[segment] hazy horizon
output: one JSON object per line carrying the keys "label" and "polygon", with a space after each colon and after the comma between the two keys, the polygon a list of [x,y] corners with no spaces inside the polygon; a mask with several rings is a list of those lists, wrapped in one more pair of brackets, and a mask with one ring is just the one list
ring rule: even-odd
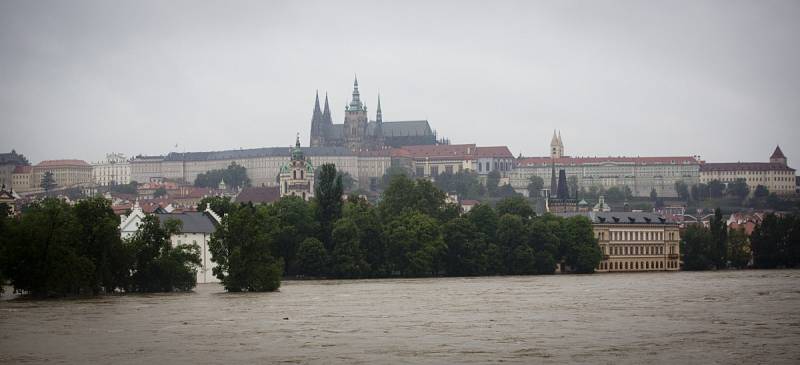
{"label": "hazy horizon", "polygon": [[5,1],[0,4],[0,122],[5,129],[0,138],[0,153],[15,149],[35,163],[45,159],[79,158],[90,162],[102,160],[107,153],[141,154],[289,146],[299,131],[302,145],[307,146],[315,91],[329,94],[335,124],[343,122],[343,109],[350,96],[354,74],[358,75],[361,94],[372,120],[379,91],[385,121],[428,119],[432,128],[452,142],[508,146],[514,155],[545,156],[554,128],[561,131],[567,156],[658,156],[695,155],[712,162],[766,161],[778,143],[794,168],[800,160],[800,21],[800,2],[783,1],[679,1],[664,3],[627,1],[477,2],[203,2]]}

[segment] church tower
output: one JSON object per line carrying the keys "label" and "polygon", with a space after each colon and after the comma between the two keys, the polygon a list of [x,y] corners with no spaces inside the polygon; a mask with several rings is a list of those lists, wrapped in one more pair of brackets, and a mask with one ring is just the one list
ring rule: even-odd
{"label": "church tower", "polygon": [[561,136],[559,131],[557,135],[555,129],[553,136],[551,140],[550,149],[552,159],[556,159],[560,158],[564,156],[564,147]]}
{"label": "church tower", "polygon": [[770,158],[770,163],[776,163],[780,164],[784,166],[787,166],[788,162],[786,157],[783,153],[779,146],[776,146],[776,148]]}
{"label": "church tower", "polygon": [[[326,128],[324,125],[323,114],[320,107],[318,92],[316,94],[314,110],[312,116],[310,139],[310,147],[316,147],[323,146],[325,142],[324,140]],[[327,98],[326,100],[326,108],[327,106]]]}
{"label": "church tower", "polygon": [[351,150],[356,151],[366,148],[365,143],[367,135],[367,128],[368,122],[367,113],[367,109],[360,99],[360,94],[358,88],[357,77],[354,82],[354,88],[351,102],[345,109],[344,131],[345,141],[345,146]]}
{"label": "church tower", "polygon": [[307,201],[313,197],[314,191],[314,168],[310,160],[306,158],[300,146],[299,133],[294,148],[290,148],[291,158],[289,162],[281,167],[279,176],[280,190],[280,196],[298,196]]}
{"label": "church tower", "polygon": [[382,112],[381,107],[380,94],[378,94],[376,116],[376,122],[373,136],[374,142],[374,149],[383,149],[385,141],[384,142],[383,125]]}

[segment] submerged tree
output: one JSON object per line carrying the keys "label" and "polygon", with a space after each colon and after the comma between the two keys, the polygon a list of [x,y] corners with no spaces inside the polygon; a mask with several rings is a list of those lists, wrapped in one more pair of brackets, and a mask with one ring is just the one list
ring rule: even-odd
{"label": "submerged tree", "polygon": [[128,242],[134,258],[130,288],[132,291],[145,292],[157,292],[188,291],[195,287],[197,270],[201,263],[198,246],[184,244],[173,246],[171,242],[171,236],[181,233],[181,222],[176,220],[168,220],[162,223],[157,216],[149,215],[144,218],[137,231]]}
{"label": "submerged tree", "polygon": [[213,270],[214,275],[220,280],[226,290],[234,292],[247,291],[273,291],[279,288],[284,265],[280,259],[276,259],[272,254],[278,224],[278,218],[269,214],[265,207],[256,207],[251,204],[247,204],[236,209],[225,217],[209,243],[212,259],[217,265]]}

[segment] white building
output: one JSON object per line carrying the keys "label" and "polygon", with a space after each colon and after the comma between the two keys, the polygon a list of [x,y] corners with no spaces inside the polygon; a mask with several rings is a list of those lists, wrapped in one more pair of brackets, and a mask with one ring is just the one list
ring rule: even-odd
{"label": "white building", "polygon": [[[200,250],[201,267],[197,270],[197,283],[216,283],[220,281],[214,276],[212,271],[216,264],[211,261],[211,255],[208,243],[222,219],[208,207],[205,212],[191,212],[155,214],[162,224],[168,220],[172,219],[182,222],[181,233],[171,236],[171,242],[173,246],[184,244],[196,244]],[[137,202],[129,216],[123,218],[120,227],[120,232],[123,239],[129,238],[134,235],[145,216]]]}
{"label": "white building", "polygon": [[106,155],[106,160],[101,162],[92,163],[92,179],[95,184],[102,186],[106,186],[114,184],[128,184],[131,180],[131,166],[130,161],[126,158],[124,154],[118,153],[111,153]]}

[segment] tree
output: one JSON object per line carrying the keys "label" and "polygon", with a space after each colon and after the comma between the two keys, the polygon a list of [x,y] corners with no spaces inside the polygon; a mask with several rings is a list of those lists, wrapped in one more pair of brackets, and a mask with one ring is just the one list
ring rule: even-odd
{"label": "tree", "polygon": [[681,180],[675,182],[675,189],[677,194],[679,198],[685,200],[689,200],[691,197],[688,185],[683,181]]}
{"label": "tree", "polygon": [[45,192],[48,192],[55,188],[57,185],[55,181],[53,173],[50,171],[45,171],[43,175],[39,186],[45,190]]}
{"label": "tree", "polygon": [[453,192],[463,199],[477,199],[485,194],[485,189],[480,183],[477,174],[471,171],[460,171],[455,173],[450,173],[446,172],[437,176],[434,184],[439,189],[446,192]]}
{"label": "tree", "polygon": [[131,255],[127,247],[123,245],[118,229],[119,219],[111,208],[111,202],[99,196],[78,201],[74,207],[74,213],[80,228],[79,239],[81,243],[79,253],[91,260],[95,270],[92,280],[93,286],[92,290],[95,294],[102,292],[111,293],[117,288],[126,288],[128,283],[129,269],[132,264]]}
{"label": "tree", "polygon": [[626,196],[625,192],[620,186],[615,186],[608,189],[605,193],[605,197],[606,201],[613,202],[622,202],[626,200]]}
{"label": "tree", "polygon": [[384,192],[383,197],[379,206],[380,215],[386,221],[410,212],[420,212],[432,217],[441,218],[445,216],[449,216],[445,202],[446,198],[446,194],[437,188],[429,180],[413,180],[401,175],[394,177],[392,181]]}
{"label": "tree", "polygon": [[692,200],[697,201],[701,201],[705,200],[709,198],[709,188],[707,184],[702,183],[691,186],[691,194]]}
{"label": "tree", "polygon": [[485,237],[470,220],[460,217],[449,221],[442,227],[443,239],[447,247],[446,270],[448,275],[459,276],[474,275],[478,275],[487,273],[487,261],[486,252],[487,248]]}
{"label": "tree", "polygon": [[131,181],[130,183],[124,184],[113,184],[109,186],[109,191],[117,193],[135,195],[139,192],[137,191],[138,183],[135,181]]}
{"label": "tree", "polygon": [[470,210],[466,216],[469,221],[475,226],[477,230],[483,234],[487,241],[492,242],[495,238],[498,221],[498,215],[491,206],[484,204],[478,204]]}
{"label": "tree", "polygon": [[299,245],[297,252],[297,258],[296,267],[298,273],[313,276],[321,276],[327,272],[328,262],[329,261],[327,252],[325,249],[323,244],[317,239],[313,237],[308,237]]}
{"label": "tree", "polygon": [[527,254],[527,250],[518,250],[518,246],[527,245],[528,234],[525,222],[519,215],[505,214],[500,217],[497,230],[496,241],[500,249],[503,259],[504,273],[511,274],[527,274],[533,267],[534,262],[532,255],[528,264],[524,263],[523,260],[517,258],[517,253]]}
{"label": "tree", "polygon": [[683,268],[686,270],[708,270],[714,266],[714,258],[716,255],[716,249],[714,246],[714,240],[709,229],[706,228],[699,224],[688,225],[681,238],[681,246],[680,250],[683,255],[683,259],[684,263]]}
{"label": "tree", "polygon": [[369,271],[362,248],[360,246],[358,229],[355,222],[347,218],[344,218],[337,221],[332,232],[333,245],[333,250],[331,256],[333,273],[341,277],[345,277],[349,278],[358,277]]}
{"label": "tree", "polygon": [[249,186],[251,183],[250,179],[247,175],[247,169],[243,166],[239,165],[235,162],[232,162],[227,168],[223,169],[210,170],[205,173],[198,174],[193,185],[200,187],[217,188],[223,180],[227,187],[238,189]]}
{"label": "tree", "polygon": [[157,198],[167,196],[167,192],[164,186],[160,186],[154,191],[153,196],[155,198]]}
{"label": "tree", "polygon": [[524,219],[529,219],[535,215],[534,211],[526,199],[521,196],[513,196],[515,197],[506,198],[498,202],[496,206],[497,215],[501,216],[505,214],[511,214],[516,215]]}
{"label": "tree", "polygon": [[656,201],[658,197],[657,191],[653,188],[650,193],[650,197],[651,201]]}
{"label": "tree", "polygon": [[199,247],[195,244],[190,245],[184,244],[173,246],[171,242],[171,237],[181,232],[181,222],[176,220],[167,220],[162,223],[157,216],[149,215],[144,218],[136,233],[132,236],[128,242],[133,253],[133,264],[130,290],[141,292],[155,292],[188,291],[196,286],[197,268],[201,265]]}
{"label": "tree", "polygon": [[724,184],[722,183],[718,180],[713,180],[708,183],[708,196],[712,198],[721,198],[723,195],[725,188]]}
{"label": "tree", "polygon": [[342,211],[342,198],[343,190],[342,177],[338,175],[334,164],[323,164],[320,168],[319,176],[315,176],[317,183],[315,187],[315,197],[317,204],[317,218],[321,227],[321,241],[325,244],[328,249],[332,249],[331,234],[333,227],[333,223],[341,217]]}
{"label": "tree", "polygon": [[398,166],[390,166],[385,172],[381,179],[381,182],[379,187],[381,191],[387,188],[394,177],[401,175],[406,177],[410,177],[410,173],[405,168]]}
{"label": "tree", "polygon": [[213,196],[210,197],[205,197],[201,199],[197,206],[197,210],[202,212],[209,208],[221,217],[231,212],[235,208],[235,204],[231,202],[231,197]]}
{"label": "tree", "polygon": [[501,176],[498,170],[493,170],[488,173],[486,180],[486,188],[488,192],[493,197],[497,192],[498,187]]}
{"label": "tree", "polygon": [[743,229],[734,229],[729,231],[728,238],[729,242],[728,249],[728,258],[732,267],[739,268],[743,268],[747,267],[751,257],[750,245],[746,234]]}
{"label": "tree", "polygon": [[274,233],[271,248],[272,255],[276,258],[283,259],[284,265],[284,274],[287,275],[295,273],[294,269],[295,257],[298,246],[308,237],[318,236],[319,224],[315,218],[315,209],[303,199],[297,196],[286,196],[274,203],[263,207],[267,214],[277,219],[277,224],[272,232]]}
{"label": "tree", "polygon": [[529,179],[529,182],[527,186],[529,197],[539,197],[540,193],[544,186],[544,182],[542,178],[533,174]]}
{"label": "tree", "polygon": [[91,259],[81,254],[80,225],[69,205],[57,199],[48,198],[38,203],[33,203],[17,222],[9,227],[8,235],[4,235],[5,247],[3,271],[16,291],[24,291],[38,297],[76,295],[92,292],[95,286],[93,280],[95,269]]}
{"label": "tree", "polygon": [[563,220],[564,230],[564,239],[561,243],[566,246],[562,251],[566,254],[565,263],[570,266],[578,273],[592,273],[595,269],[602,259],[602,253],[593,232],[591,221],[587,217],[581,216],[575,216]]}
{"label": "tree", "polygon": [[379,216],[377,210],[364,199],[351,199],[344,205],[343,217],[357,223],[360,247],[364,253],[366,261],[369,264],[370,272],[365,274],[372,276],[385,276],[390,274],[387,264],[387,248],[384,236],[383,227]]}
{"label": "tree", "polygon": [[544,216],[535,218],[531,221],[529,230],[530,234],[528,241],[535,251],[535,260],[536,270],[538,274],[553,274],[556,267],[556,257],[559,257],[559,250],[562,245],[560,239],[563,235],[561,229],[563,218],[557,217],[550,214],[545,214]]}
{"label": "tree", "polygon": [[710,232],[712,237],[714,249],[713,261],[717,269],[724,269],[727,265],[728,242],[727,231],[727,225],[722,216],[721,211],[718,207],[710,221]]}
{"label": "tree", "polygon": [[737,179],[733,182],[728,184],[727,191],[726,189],[726,194],[742,199],[746,198],[750,191],[745,179]]}
{"label": "tree", "polygon": [[756,189],[754,191],[754,197],[759,198],[764,198],[770,195],[770,193],[767,187],[763,185],[757,185]]}
{"label": "tree", "polygon": [[392,220],[386,227],[385,233],[388,246],[388,262],[391,272],[396,272],[404,276],[419,276],[434,275],[438,273],[445,260],[447,249],[442,237],[437,220],[423,213],[417,212],[410,212]]}
{"label": "tree", "polygon": [[237,292],[244,291],[273,291],[279,289],[283,266],[282,260],[274,258],[271,252],[279,222],[278,218],[268,214],[266,207],[262,206],[256,207],[251,204],[246,204],[235,209],[222,219],[222,223],[212,235],[209,245],[209,249],[212,255],[212,259],[217,265],[213,270],[214,275],[219,279],[227,291]]}

